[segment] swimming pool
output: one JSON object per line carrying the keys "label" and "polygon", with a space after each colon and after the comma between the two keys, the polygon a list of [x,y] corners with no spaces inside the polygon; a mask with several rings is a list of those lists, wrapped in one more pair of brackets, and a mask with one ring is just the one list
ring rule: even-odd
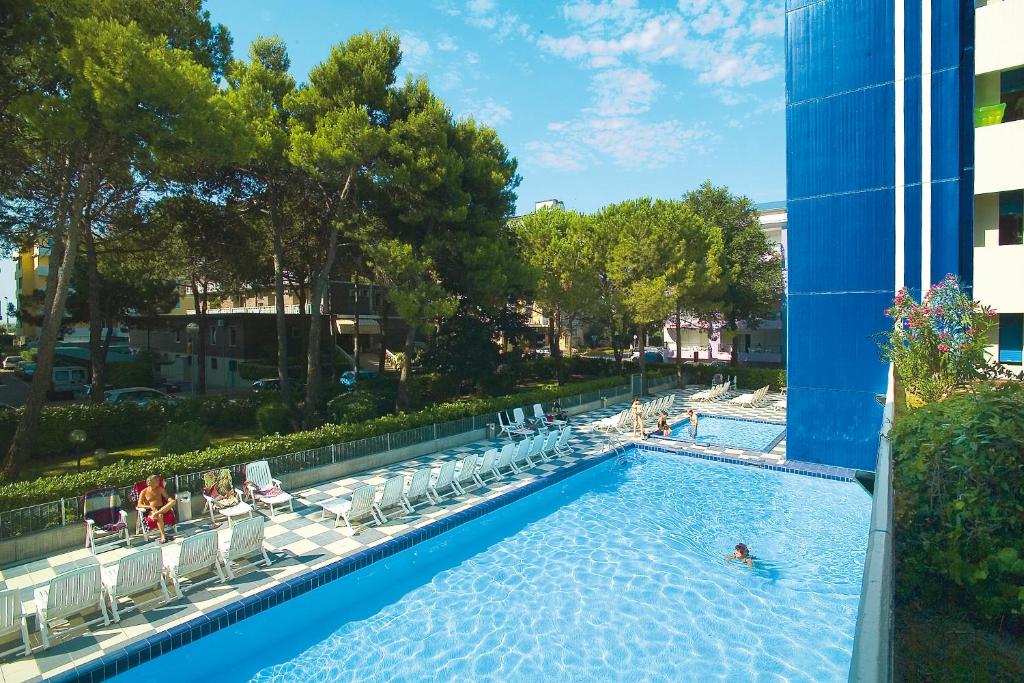
{"label": "swimming pool", "polygon": [[690,436],[689,423],[686,419],[674,425],[670,437],[662,437],[681,442],[723,446],[755,451],[768,451],[774,446],[785,432],[785,425],[698,414],[699,418],[698,431],[695,439]]}
{"label": "swimming pool", "polygon": [[[116,680],[289,681],[565,680],[586,681],[697,681],[709,679],[815,681],[847,680],[870,511],[870,497],[856,484],[651,451],[635,452],[623,459],[611,459],[487,515],[128,671]],[[721,559],[741,539],[759,559],[752,570]]]}

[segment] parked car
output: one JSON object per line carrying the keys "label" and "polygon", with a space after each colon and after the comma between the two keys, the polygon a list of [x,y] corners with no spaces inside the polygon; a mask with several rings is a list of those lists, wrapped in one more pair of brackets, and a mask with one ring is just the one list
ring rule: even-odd
{"label": "parked car", "polygon": [[3,364],[3,369],[8,369],[17,370],[24,360],[20,356],[9,356],[4,359]]}
{"label": "parked car", "polygon": [[[646,363],[665,363],[665,358],[661,351],[647,350],[644,354],[644,359]],[[633,351],[629,357],[629,361],[639,361],[639,351]]]}
{"label": "parked car", "polygon": [[23,361],[16,369],[16,373],[22,376],[26,381],[30,381],[34,374],[37,365],[36,362],[30,361]]}
{"label": "parked car", "polygon": [[253,381],[251,388],[254,393],[263,393],[278,392],[280,389],[280,380],[277,378],[264,378]]}
{"label": "parked car", "polygon": [[47,394],[51,399],[60,398],[71,399],[83,393],[88,382],[88,373],[85,367],[77,366],[62,366],[52,368],[50,386]]}
{"label": "parked car", "polygon": [[358,370],[358,378],[355,371],[347,371],[341,374],[338,382],[350,389],[354,387],[358,380],[368,380],[376,378],[378,374],[374,371],[366,370]]}
{"label": "parked car", "polygon": [[110,402],[115,403],[135,403],[139,405],[146,405],[153,402],[163,401],[168,402],[175,402],[175,398],[159,390],[147,387],[131,387],[125,388],[113,389],[105,392],[105,399]]}

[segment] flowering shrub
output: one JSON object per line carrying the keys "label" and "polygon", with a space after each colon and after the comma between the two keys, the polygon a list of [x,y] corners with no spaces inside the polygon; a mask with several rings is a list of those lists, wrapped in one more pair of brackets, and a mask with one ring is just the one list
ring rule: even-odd
{"label": "flowering shrub", "polygon": [[896,323],[882,344],[885,357],[893,363],[897,374],[907,388],[927,402],[939,400],[972,381],[991,376],[994,370],[986,359],[985,350],[989,330],[994,323],[995,311],[972,300],[964,293],[957,278],[948,274],[945,279],[928,290],[920,303],[914,301],[905,288],[896,295],[893,306],[885,311]]}

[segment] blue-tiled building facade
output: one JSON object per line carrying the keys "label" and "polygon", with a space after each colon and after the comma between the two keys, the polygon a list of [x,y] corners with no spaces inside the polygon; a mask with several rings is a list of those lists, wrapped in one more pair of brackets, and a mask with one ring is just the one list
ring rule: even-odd
{"label": "blue-tiled building facade", "polygon": [[788,452],[790,458],[869,470],[873,468],[882,411],[874,395],[886,392],[887,368],[881,361],[876,336],[888,327],[884,311],[901,285],[909,287],[914,295],[951,272],[971,281],[973,193],[974,2],[961,0],[787,0],[787,172],[789,220],[788,357]]}

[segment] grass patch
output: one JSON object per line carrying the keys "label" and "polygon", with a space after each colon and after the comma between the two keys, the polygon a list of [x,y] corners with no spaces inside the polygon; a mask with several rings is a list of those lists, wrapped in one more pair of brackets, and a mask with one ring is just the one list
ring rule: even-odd
{"label": "grass patch", "polygon": [[[81,467],[77,465],[77,460],[73,455],[62,458],[31,461],[22,468],[16,481],[27,481],[41,477],[58,476],[97,468],[99,464],[91,452],[82,456]],[[139,458],[151,458],[160,456],[160,450],[157,444],[146,445],[109,451],[102,464],[106,465],[118,461]],[[259,429],[250,429],[211,437],[210,447],[226,446],[259,437]]]}

